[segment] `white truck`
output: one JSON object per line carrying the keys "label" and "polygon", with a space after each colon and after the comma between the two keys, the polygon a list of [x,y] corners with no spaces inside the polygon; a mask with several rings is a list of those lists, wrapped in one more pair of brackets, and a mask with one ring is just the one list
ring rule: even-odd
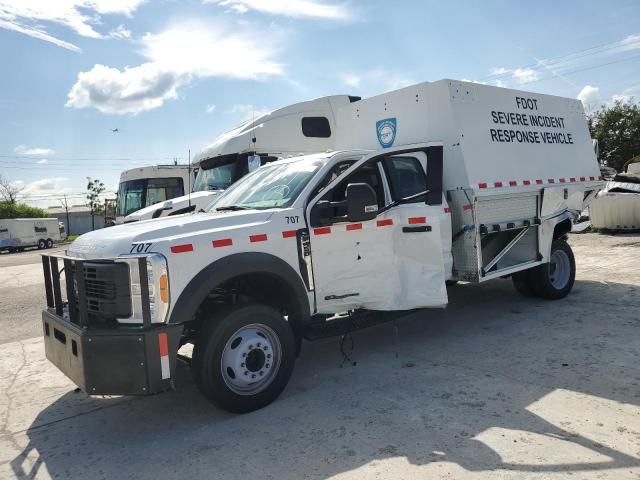
{"label": "white truck", "polygon": [[88,394],[150,394],[172,389],[178,350],[184,343],[194,343],[191,364],[197,386],[216,404],[232,412],[247,412],[270,404],[286,386],[303,338],[313,338],[391,318],[413,308],[444,308],[448,302],[446,281],[482,282],[511,275],[519,293],[550,299],[564,298],[573,287],[576,263],[566,237],[576,216],[603,186],[580,102],[576,100],[449,80],[417,85],[346,105],[336,112],[337,150],[280,160],[261,167],[231,186],[207,212],[134,223],[86,234],[75,241],[64,256],[43,256],[47,304],[42,316],[46,353],[51,361]]}
{"label": "white truck", "polygon": [[52,248],[55,242],[63,241],[66,237],[65,226],[55,218],[20,218],[18,219],[0,219],[0,251],[5,250],[9,252],[21,251],[27,248],[34,247],[38,247],[39,249]]}
{"label": "white truck", "polygon": [[125,217],[145,207],[183,195],[191,189],[194,180],[192,168],[188,165],[153,165],[133,168],[122,172],[120,178],[116,202],[116,224],[124,223]]}
{"label": "white truck", "polygon": [[211,203],[227,188],[242,177],[260,166],[278,159],[298,155],[325,151],[335,149],[335,130],[336,126],[335,113],[342,107],[359,100],[360,97],[345,95],[333,95],[293,104],[262,115],[255,119],[247,121],[220,136],[195,156],[192,168],[197,174],[191,193],[159,203],[152,204],[127,215],[124,220],[125,223],[198,211]]}

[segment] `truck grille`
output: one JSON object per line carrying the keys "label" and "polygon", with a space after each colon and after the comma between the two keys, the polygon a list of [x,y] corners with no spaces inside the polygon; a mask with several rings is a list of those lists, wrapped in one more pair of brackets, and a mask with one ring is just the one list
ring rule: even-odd
{"label": "truck grille", "polygon": [[60,274],[57,257],[43,257],[43,263],[48,306],[56,308],[56,313],[61,315],[66,304],[70,321],[81,326],[98,326],[102,327],[117,323],[117,318],[129,318],[132,314],[129,273],[129,268],[127,264],[110,261],[87,261],[63,258],[64,266],[66,298],[66,303],[62,298],[62,289],[60,283]]}

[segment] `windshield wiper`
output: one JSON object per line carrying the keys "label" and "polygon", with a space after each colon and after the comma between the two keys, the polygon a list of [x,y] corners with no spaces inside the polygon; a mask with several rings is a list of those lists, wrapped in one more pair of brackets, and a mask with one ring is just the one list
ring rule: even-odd
{"label": "windshield wiper", "polygon": [[216,211],[230,211],[247,210],[252,208],[246,206],[240,205],[230,205],[226,206],[223,206],[216,208]]}
{"label": "windshield wiper", "polygon": [[400,204],[410,202],[414,200],[419,197],[429,194],[430,190],[426,190],[403,198],[401,198],[393,201],[387,205],[382,208],[378,210],[378,214],[388,210]]}

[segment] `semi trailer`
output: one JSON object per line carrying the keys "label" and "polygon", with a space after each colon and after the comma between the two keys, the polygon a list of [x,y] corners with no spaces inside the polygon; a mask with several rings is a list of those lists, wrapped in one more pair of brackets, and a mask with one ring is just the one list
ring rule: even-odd
{"label": "semi trailer", "polygon": [[52,248],[54,244],[63,240],[67,237],[64,225],[55,218],[21,218],[19,219],[0,219],[0,251],[5,250],[9,252],[21,251],[27,248],[36,247],[40,249]]}
{"label": "semi trailer", "polygon": [[194,157],[193,168],[197,173],[191,193],[159,203],[152,204],[128,215],[124,219],[125,223],[198,211],[213,202],[223,191],[245,175],[265,164],[279,159],[307,153],[313,153],[335,149],[336,128],[335,111],[361,98],[347,95],[332,95],[286,106],[244,122],[236,128],[222,134]]}
{"label": "semi trailer", "polygon": [[603,186],[581,103],[577,100],[451,80],[423,83],[345,105],[335,113],[336,150],[273,161],[253,171],[226,190],[206,212],[128,224],[80,236],[63,255],[42,256],[47,303],[42,315],[46,357],[87,393],[137,395],[157,393],[173,388],[179,348],[188,342],[194,344],[191,366],[197,385],[212,402],[229,411],[246,412],[266,406],[284,391],[303,341],[392,318],[414,309],[447,307],[447,281],[484,282],[509,276],[519,294],[553,300],[569,295],[575,280],[575,259],[567,239],[572,223]]}

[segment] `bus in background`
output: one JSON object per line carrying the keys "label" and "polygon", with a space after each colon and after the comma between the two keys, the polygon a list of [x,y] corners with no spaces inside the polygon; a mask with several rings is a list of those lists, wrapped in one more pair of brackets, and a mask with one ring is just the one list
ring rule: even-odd
{"label": "bus in background", "polygon": [[116,224],[124,223],[125,217],[147,206],[185,195],[193,185],[194,177],[194,170],[187,165],[158,165],[141,167],[127,170],[121,173],[116,203]]}

